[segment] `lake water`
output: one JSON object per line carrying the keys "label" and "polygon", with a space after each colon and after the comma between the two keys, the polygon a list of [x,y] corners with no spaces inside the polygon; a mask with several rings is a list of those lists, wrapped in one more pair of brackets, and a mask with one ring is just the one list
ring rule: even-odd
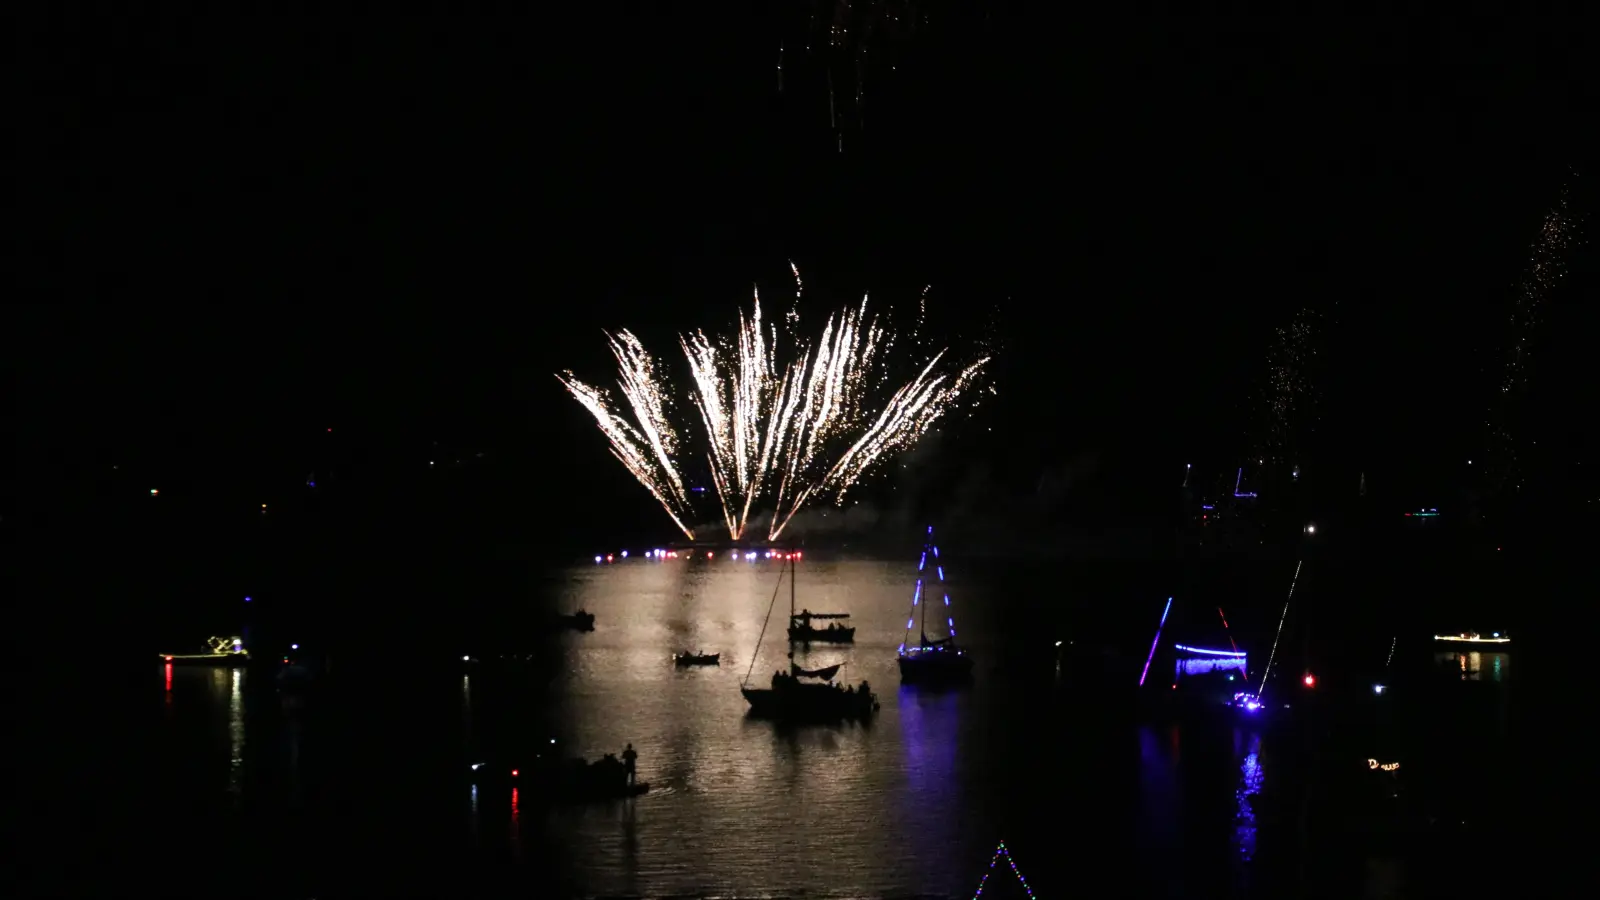
{"label": "lake water", "polygon": [[[1123,587],[1094,591],[1023,574],[948,572],[956,633],[981,659],[975,686],[945,693],[900,687],[894,662],[909,610],[915,563],[806,560],[799,565],[798,605],[853,613],[857,642],[796,654],[806,668],[843,662],[842,680],[872,682],[883,708],[871,724],[790,729],[748,719],[738,685],[748,669],[761,681],[784,664],[785,584],[763,645],[757,646],[780,567],[772,561],[633,561],[544,572],[527,592],[440,612],[439,655],[376,663],[356,651],[338,655],[324,691],[290,704],[256,671],[150,668],[149,759],[126,753],[132,776],[90,815],[55,809],[84,846],[141,848],[112,858],[127,885],[162,884],[168,896],[216,889],[259,896],[449,895],[514,888],[547,896],[971,897],[1002,838],[1039,898],[1092,890],[1102,896],[1421,896],[1482,881],[1473,862],[1498,840],[1496,774],[1503,767],[1512,676],[1508,653],[1439,654],[1432,645],[1402,642],[1381,699],[1357,667],[1321,673],[1328,694],[1345,697],[1324,728],[1278,730],[1228,723],[1144,725],[1062,695],[1051,664],[1010,670],[997,664],[1057,639],[1121,644],[1141,658],[1164,597],[1133,603],[1126,638],[1090,607],[1127,600]],[[594,757],[633,744],[651,793],[629,802],[548,811],[507,790],[470,787],[462,777],[468,760],[553,739],[570,754]],[[535,642],[527,633],[536,612],[580,608],[596,614],[597,630]],[[1227,614],[1259,670],[1276,621],[1243,601]],[[490,656],[491,644],[516,645],[539,658],[519,667],[444,665],[465,651]],[[40,882],[96,884],[105,874],[51,861]],[[722,653],[720,667],[676,670],[669,657],[674,648]],[[1002,862],[984,895],[1011,896],[1010,871]],[[1037,597],[1057,592],[1053,616],[1039,618]],[[1381,796],[1403,787],[1405,815]],[[1369,641],[1381,667],[1387,634]]]}

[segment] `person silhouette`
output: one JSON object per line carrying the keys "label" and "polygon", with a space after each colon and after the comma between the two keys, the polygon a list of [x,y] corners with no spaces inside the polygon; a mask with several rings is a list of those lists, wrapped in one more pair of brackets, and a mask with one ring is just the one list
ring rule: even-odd
{"label": "person silhouette", "polygon": [[625,771],[627,783],[632,784],[636,783],[636,765],[637,753],[629,742],[622,753],[622,757],[625,767]]}

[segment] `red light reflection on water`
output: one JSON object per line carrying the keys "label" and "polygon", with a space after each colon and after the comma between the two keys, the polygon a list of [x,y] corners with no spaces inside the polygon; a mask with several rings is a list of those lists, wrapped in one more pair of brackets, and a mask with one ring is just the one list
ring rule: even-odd
{"label": "red light reflection on water", "polygon": [[513,787],[511,793],[510,838],[510,849],[513,855],[520,857],[520,824],[519,793],[518,788]]}
{"label": "red light reflection on water", "polygon": [[172,690],[173,666],[171,662],[167,662],[164,666],[165,684],[165,690],[169,695]]}

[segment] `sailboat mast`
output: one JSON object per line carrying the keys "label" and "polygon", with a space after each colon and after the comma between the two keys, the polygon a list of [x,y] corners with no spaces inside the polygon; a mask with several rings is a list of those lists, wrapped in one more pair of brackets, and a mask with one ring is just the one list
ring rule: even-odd
{"label": "sailboat mast", "polygon": [[792,621],[795,614],[795,585],[796,573],[794,557],[791,551],[788,559],[790,571],[791,603],[791,609],[790,616]]}
{"label": "sailboat mast", "polygon": [[[921,621],[919,624],[920,635],[919,636],[921,645],[926,645],[926,630],[925,626],[927,603],[922,601]],[[925,545],[925,555],[931,547],[931,541]],[[924,601],[928,599],[926,595],[921,598]]]}

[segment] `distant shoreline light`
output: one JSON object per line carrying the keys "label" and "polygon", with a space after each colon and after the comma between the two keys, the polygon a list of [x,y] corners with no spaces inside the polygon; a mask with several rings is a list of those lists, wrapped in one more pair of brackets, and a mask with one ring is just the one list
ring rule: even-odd
{"label": "distant shoreline light", "polygon": [[1434,635],[1435,641],[1452,642],[1479,643],[1510,643],[1510,637],[1502,637],[1497,632],[1494,636],[1487,638],[1474,634],[1448,635]]}

